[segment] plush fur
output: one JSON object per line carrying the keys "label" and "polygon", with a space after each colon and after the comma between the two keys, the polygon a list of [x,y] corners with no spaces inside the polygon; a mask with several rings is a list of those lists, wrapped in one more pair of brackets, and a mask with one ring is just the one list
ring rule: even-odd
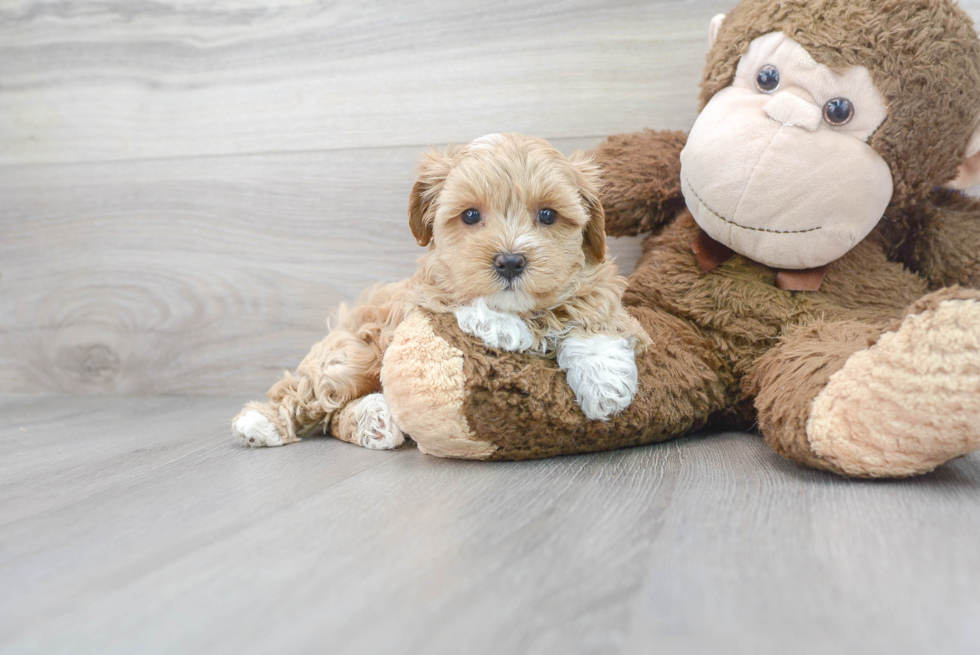
{"label": "plush fur", "polygon": [[889,163],[895,185],[890,214],[891,220],[916,218],[894,210],[921,203],[931,189],[955,178],[977,121],[980,104],[980,45],[972,22],[963,10],[946,0],[743,0],[727,17],[709,54],[702,82],[700,101],[703,108],[716,93],[731,84],[740,57],[754,38],[780,30],[806,48],[819,62],[839,72],[856,65],[867,67],[889,107],[889,117],[868,143]]}
{"label": "plush fur", "polygon": [[[307,434],[329,431],[339,439],[374,449],[395,448],[404,438],[379,391],[382,361],[397,328],[414,309],[452,315],[467,332],[481,336],[484,345],[554,358],[565,340],[615,339],[621,346],[613,358],[619,370],[631,368],[635,379],[634,348],[642,352],[647,335],[620,303],[627,283],[605,259],[604,213],[599,202],[597,169],[589,157],[566,158],[543,140],[510,134],[480,138],[471,144],[425,154],[410,197],[409,224],[419,244],[428,247],[413,278],[371,290],[353,307],[342,306],[330,333],[312,349],[293,373],[288,373],[267,392],[268,402],[251,402],[233,422],[233,434],[246,446],[269,446],[295,442]],[[580,358],[571,362],[590,418],[603,419],[629,405],[636,383],[622,387],[608,384],[606,370]],[[508,279],[495,264],[501,254],[519,254],[525,262],[519,274]],[[542,209],[555,211],[553,224],[537,220]],[[478,210],[477,221],[469,225],[462,220],[467,210]]]}
{"label": "plush fur", "polygon": [[[637,445],[675,437],[705,425],[746,428],[755,425],[776,452],[803,464],[854,477],[899,477],[920,474],[980,446],[980,358],[980,202],[936,187],[956,177],[980,115],[980,42],[968,17],[948,0],[744,0],[719,26],[702,83],[702,105],[731,83],[739,58],[754,38],[779,30],[805,46],[817,61],[839,71],[854,65],[865,65],[888,103],[889,115],[868,142],[889,164],[895,191],[885,217],[872,233],[828,267],[818,291],[794,292],[776,287],[777,271],[737,254],[705,273],[691,247],[701,232],[682,201],[679,178],[683,134],[649,132],[611,137],[595,151],[606,181],[602,197],[610,235],[651,233],[623,300],[653,343],[637,361],[639,386],[631,407],[605,424],[585,420],[561,371],[551,363],[518,354],[489,351],[444,316],[431,313],[414,318],[416,332],[427,333],[433,356],[425,364],[427,371],[450,367],[454,377],[440,379],[455,402],[426,412],[426,379],[398,374],[415,366],[410,358],[385,363],[383,375],[396,420],[407,423],[424,412],[428,424],[453,425],[467,442],[468,458],[521,459]],[[407,430],[425,450],[430,435],[421,424]],[[404,353],[411,335],[396,333],[394,347]],[[442,431],[441,443],[454,436]]]}

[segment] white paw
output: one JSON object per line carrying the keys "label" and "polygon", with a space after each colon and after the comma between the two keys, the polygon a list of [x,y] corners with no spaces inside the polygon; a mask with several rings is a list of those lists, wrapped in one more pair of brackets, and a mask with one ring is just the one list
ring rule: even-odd
{"label": "white paw", "polygon": [[561,342],[557,360],[559,367],[565,371],[568,384],[575,394],[577,402],[588,420],[606,420],[629,406],[638,389],[638,376],[633,346],[625,339],[599,335],[588,339],[568,338]]}
{"label": "white paw", "polygon": [[389,407],[382,393],[374,393],[363,397],[355,407],[354,414],[356,423],[355,434],[358,444],[369,449],[385,450],[398,448],[405,442],[404,435],[394,421]]}
{"label": "white paw", "polygon": [[245,446],[256,447],[281,446],[283,442],[281,436],[275,426],[265,417],[257,411],[251,410],[237,419],[233,426],[233,433]]}
{"label": "white paw", "polygon": [[488,307],[485,300],[481,298],[470,305],[457,308],[455,312],[459,326],[464,332],[478,337],[489,347],[512,352],[524,352],[534,345],[535,338],[524,321],[518,315],[496,311]]}

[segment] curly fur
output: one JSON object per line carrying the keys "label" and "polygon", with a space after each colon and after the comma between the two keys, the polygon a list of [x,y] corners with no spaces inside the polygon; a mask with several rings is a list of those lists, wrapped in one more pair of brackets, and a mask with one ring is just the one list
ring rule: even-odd
{"label": "curly fur", "polygon": [[[397,328],[411,311],[421,308],[444,314],[480,299],[493,309],[518,315],[531,334],[531,350],[552,357],[561,338],[603,335],[625,339],[641,351],[648,338],[620,303],[627,283],[605,257],[604,213],[598,200],[599,185],[598,169],[589,156],[566,158],[543,140],[510,134],[485,137],[469,145],[425,153],[410,197],[408,222],[419,243],[429,246],[414,277],[368,290],[354,306],[341,305],[326,337],[314,346],[293,373],[287,372],[268,392],[268,403],[249,403],[234,423],[236,433],[247,445],[266,445],[269,439],[247,440],[237,426],[256,425],[260,415],[281,434],[281,444],[296,441],[317,428],[326,433],[332,416],[358,399],[380,390],[381,363]],[[522,275],[508,282],[494,272],[493,263],[496,253],[521,251],[528,261]],[[362,443],[356,427],[369,419],[361,415],[357,421],[345,420],[333,432],[342,439]],[[552,208],[559,214],[555,225],[543,226],[535,222],[539,209]],[[478,208],[485,219],[475,225],[464,225],[459,214],[470,208]]]}

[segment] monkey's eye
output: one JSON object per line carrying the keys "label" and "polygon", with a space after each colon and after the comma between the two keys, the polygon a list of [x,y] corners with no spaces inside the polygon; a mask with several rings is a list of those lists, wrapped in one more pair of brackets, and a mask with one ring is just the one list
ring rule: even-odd
{"label": "monkey's eye", "polygon": [[471,208],[461,213],[461,218],[464,223],[468,225],[473,225],[479,223],[481,219],[481,215],[479,211],[473,208]]}
{"label": "monkey's eye", "polygon": [[554,209],[546,208],[540,210],[537,218],[540,223],[544,225],[550,225],[554,224],[557,218],[557,213]]}
{"label": "monkey's eye", "polygon": [[841,97],[830,100],[826,103],[823,113],[825,120],[832,125],[837,126],[841,126],[849,122],[853,117],[855,112],[853,104],[847,99]]}
{"label": "monkey's eye", "polygon": [[780,83],[780,77],[778,69],[774,66],[770,65],[766,65],[759,70],[756,79],[756,85],[759,90],[765,93],[770,93],[777,89]]}

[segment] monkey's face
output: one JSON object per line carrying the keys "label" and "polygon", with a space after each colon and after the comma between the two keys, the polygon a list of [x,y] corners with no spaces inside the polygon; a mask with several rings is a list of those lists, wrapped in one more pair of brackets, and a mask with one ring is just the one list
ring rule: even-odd
{"label": "monkey's face", "polygon": [[887,116],[886,104],[865,67],[854,67],[841,76],[815,61],[802,46],[778,31],[754,40],[740,61],[733,84],[715,95],[702,111],[681,154],[683,194],[696,222],[709,236],[757,262],[778,268],[797,269],[817,267],[836,260],[867,236],[881,218],[893,194],[892,176],[885,160],[866,142]]}

